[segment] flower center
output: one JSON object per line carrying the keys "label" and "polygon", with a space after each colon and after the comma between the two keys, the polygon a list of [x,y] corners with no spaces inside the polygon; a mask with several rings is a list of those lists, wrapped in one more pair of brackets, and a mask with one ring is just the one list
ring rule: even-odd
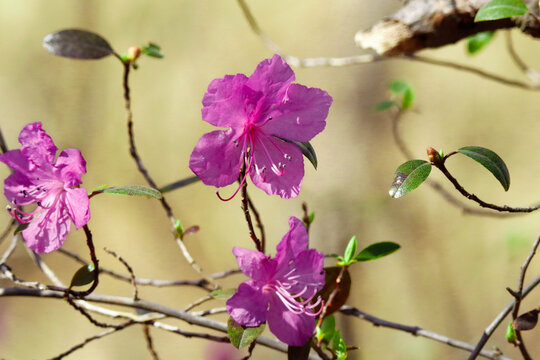
{"label": "flower center", "polygon": [[7,208],[8,212],[21,224],[30,223],[42,209],[47,209],[55,205],[60,195],[64,190],[63,182],[53,179],[49,179],[43,180],[39,178],[35,178],[32,185],[19,191],[20,196],[25,200],[24,203],[36,203],[37,207],[32,212],[25,212],[20,207],[21,205],[17,203],[16,199],[12,199],[11,204],[14,206],[8,205]]}
{"label": "flower center", "polygon": [[[303,314],[314,317],[318,316],[322,312],[324,305],[321,297],[319,295],[314,303],[311,303],[314,299],[317,292],[315,291],[314,294],[304,299],[303,296],[311,290],[313,291],[318,284],[312,283],[301,283],[299,280],[302,275],[295,275],[296,269],[293,269],[280,280],[274,280],[264,286],[262,291],[270,291],[275,293],[288,310],[296,314]],[[294,293],[290,292],[292,288],[298,288],[298,285],[303,285],[300,291]],[[321,304],[319,310],[315,312],[314,309]]]}

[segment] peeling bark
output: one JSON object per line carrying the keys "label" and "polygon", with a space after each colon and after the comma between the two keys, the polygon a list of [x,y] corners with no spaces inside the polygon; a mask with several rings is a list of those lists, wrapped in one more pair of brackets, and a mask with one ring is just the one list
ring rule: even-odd
{"label": "peeling bark", "polygon": [[[355,36],[355,42],[360,47],[374,49],[379,55],[395,56],[407,53],[413,53],[426,48],[435,48],[456,42],[470,35],[483,31],[513,28],[515,27],[535,38],[540,38],[540,24],[534,16],[529,14],[523,16],[493,21],[487,21],[475,23],[474,18],[478,10],[491,0],[409,0],[399,11],[384,19],[365,31],[359,31]],[[529,9],[538,14],[538,2],[534,0],[524,0]]]}

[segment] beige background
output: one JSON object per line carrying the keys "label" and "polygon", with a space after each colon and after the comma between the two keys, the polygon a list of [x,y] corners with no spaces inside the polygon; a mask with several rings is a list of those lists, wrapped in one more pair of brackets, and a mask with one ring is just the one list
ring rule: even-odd
{"label": "beige background", "polygon": [[[341,253],[350,236],[356,234],[362,247],[376,241],[396,241],[403,247],[393,256],[371,263],[356,264],[352,269],[354,285],[349,303],[382,318],[431,330],[475,344],[484,329],[511,299],[503,288],[516,286],[520,265],[539,230],[536,214],[503,220],[465,216],[425,186],[397,201],[386,195],[395,168],[405,160],[392,142],[389,115],[375,113],[372,108],[386,96],[387,83],[393,79],[406,79],[417,92],[413,111],[403,120],[403,135],[417,158],[424,158],[427,145],[450,151],[466,145],[478,145],[493,149],[507,161],[513,184],[506,194],[488,172],[468,159],[455,157],[447,165],[470,191],[493,203],[525,206],[540,199],[540,190],[536,187],[540,165],[536,158],[538,133],[538,95],[453,70],[395,60],[343,68],[296,69],[297,82],[327,90],[334,99],[325,131],[312,140],[320,161],[317,172],[308,163],[300,197],[286,201],[251,187],[251,192],[268,231],[269,249],[273,249],[287,229],[288,216],[300,216],[303,200],[317,213],[311,234],[311,245],[327,253]],[[98,61],[74,61],[49,55],[40,45],[45,34],[72,26],[95,31],[106,37],[118,52],[153,40],[162,46],[165,60],[143,59],[131,78],[136,139],[144,162],[160,185],[190,176],[188,158],[199,136],[213,128],[200,119],[201,99],[210,80],[228,74],[251,73],[259,61],[272,55],[252,32],[235,1],[83,1],[51,0],[39,2],[0,0],[0,124],[9,147],[17,147],[16,138],[24,124],[40,120],[59,148],[79,147],[88,162],[84,185],[88,190],[101,184],[143,184],[143,180],[128,154],[121,84],[121,66],[113,57]],[[123,272],[123,268],[101,249],[106,245],[127,259],[138,276],[162,279],[198,279],[198,275],[187,265],[169,235],[169,223],[157,201],[117,196],[99,196],[91,201],[91,226],[102,265]],[[399,1],[249,1],[262,27],[285,51],[298,56],[343,56],[359,53],[352,42],[355,31],[366,28],[399,7]],[[0,301],[0,358],[20,360],[50,358],[100,331],[61,301],[2,297]],[[251,247],[238,199],[225,204],[217,199],[212,188],[197,184],[166,195],[184,226],[199,225],[202,229],[186,243],[207,274],[235,267],[231,246]],[[463,359],[466,353],[435,342],[386,329],[375,328],[362,320],[337,318],[348,344],[361,347],[351,359]],[[150,359],[140,328],[134,327],[87,346],[70,357],[74,359]],[[463,43],[433,51],[426,51],[424,55],[471,64],[511,77],[521,78],[505,51],[503,34],[498,34],[491,45],[477,57],[467,57]],[[202,359],[210,343],[202,340],[192,340],[154,330],[155,347],[163,359]],[[153,289],[140,287],[142,298],[180,308],[205,294],[197,288]],[[22,279],[46,281],[20,247],[9,263]],[[79,266],[58,253],[43,256],[65,282]],[[516,48],[533,67],[540,53],[535,41],[515,32]],[[130,286],[104,277],[96,292],[130,296]],[[86,255],[83,232],[71,233],[64,248]],[[509,356],[518,357],[517,351],[505,343],[504,332],[499,329],[487,347],[499,346]],[[533,356],[540,354],[536,331],[524,334]],[[279,355],[257,346],[254,359],[272,359]],[[525,301],[524,310],[538,305],[539,298],[535,292]],[[245,278],[239,274],[222,284],[233,288]],[[185,330],[201,330],[179,322],[170,321]],[[530,275],[538,274],[538,262],[532,262]],[[0,225],[10,220],[7,213],[0,213]],[[6,166],[0,167],[1,178],[9,175]],[[432,178],[444,180],[435,170]],[[224,306],[218,300],[208,306]]]}

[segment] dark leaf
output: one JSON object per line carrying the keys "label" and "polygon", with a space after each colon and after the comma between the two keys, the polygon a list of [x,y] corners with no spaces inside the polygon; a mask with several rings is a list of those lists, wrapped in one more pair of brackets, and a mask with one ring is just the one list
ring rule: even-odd
{"label": "dark leaf", "polygon": [[288,346],[287,357],[288,360],[306,360],[310,357],[309,356],[311,345],[311,339],[309,339],[309,340],[305,345],[301,346]]}
{"label": "dark leaf", "polygon": [[475,22],[484,21],[495,20],[517,16],[525,15],[528,11],[527,7],[522,1],[518,0],[493,0],[480,8],[476,15],[474,20]]}
{"label": "dark leaf", "polygon": [[492,40],[494,33],[493,31],[483,31],[470,36],[467,39],[467,52],[472,55],[477,53],[483,48]]}
{"label": "dark leaf", "polygon": [[145,186],[139,185],[126,185],[122,186],[110,187],[103,190],[103,193],[108,193],[112,194],[144,196],[145,197],[152,198],[161,199],[162,197],[161,193],[157,190],[153,188]]}
{"label": "dark leaf", "polygon": [[370,245],[361,251],[355,258],[356,261],[368,261],[377,259],[388,255],[396,251],[400,248],[400,245],[392,242],[379,242]]}
{"label": "dark leaf", "polygon": [[315,169],[316,169],[318,164],[317,159],[317,157],[314,149],[310,143],[308,142],[299,142],[290,140],[276,136],[275,137],[292,144],[297,146],[302,152],[303,155],[311,162]]}
{"label": "dark leaf", "polygon": [[480,147],[474,146],[461,147],[457,152],[467,156],[476,161],[482,165],[492,173],[495,177],[501,184],[506,191],[508,191],[510,183],[510,177],[509,172],[506,165],[502,159],[494,152],[488,149]]}
{"label": "dark leaf", "polygon": [[[351,282],[351,278],[348,270],[345,270],[340,283],[337,293],[329,307],[327,308],[326,313],[327,316],[337,311],[344,305],[348,298],[350,292]],[[325,284],[323,288],[319,293],[319,294],[323,299],[326,304],[331,294],[336,286],[336,281],[342,268],[338,266],[325,268]]]}
{"label": "dark leaf", "polygon": [[237,289],[233,288],[228,288],[230,289],[219,289],[212,291],[209,295],[209,296],[213,297],[211,298],[228,300],[230,298],[236,293]]}
{"label": "dark leaf", "polygon": [[242,348],[248,345],[254,341],[257,337],[261,335],[265,327],[264,323],[257,327],[250,328],[244,327],[233,320],[230,316],[227,323],[228,327],[228,332],[231,343],[237,348]]}
{"label": "dark leaf", "polygon": [[71,283],[71,287],[76,286],[83,286],[92,283],[94,280],[94,266],[93,264],[89,264],[82,267],[76,272],[72,278]]}
{"label": "dark leaf", "polygon": [[540,312],[536,309],[535,309],[523,314],[516,318],[513,322],[513,329],[517,331],[524,331],[533,329],[537,325],[538,319],[538,312]]}
{"label": "dark leaf", "polygon": [[398,198],[415,189],[429,176],[432,164],[423,160],[410,160],[398,167],[394,175],[394,180],[389,191],[391,197]]}
{"label": "dark leaf", "polygon": [[108,42],[100,36],[94,33],[82,30],[74,29],[68,29],[46,35],[43,41],[43,45],[46,50],[55,55],[77,59],[99,59],[105,57],[114,53],[114,51]]}
{"label": "dark leaf", "polygon": [[14,236],[24,231],[30,224],[31,223],[18,223],[17,227],[15,229],[13,234]]}
{"label": "dark leaf", "polygon": [[191,235],[195,234],[199,231],[200,227],[197,225],[195,225],[190,227],[184,231],[184,236],[187,235]]}
{"label": "dark leaf", "polygon": [[385,100],[376,105],[375,109],[377,112],[381,112],[389,109],[395,106],[397,106],[397,104],[395,101],[391,100]]}
{"label": "dark leaf", "polygon": [[191,176],[193,177],[186,178],[165,186],[159,189],[160,192],[163,193],[178,189],[201,180],[198,176]]}

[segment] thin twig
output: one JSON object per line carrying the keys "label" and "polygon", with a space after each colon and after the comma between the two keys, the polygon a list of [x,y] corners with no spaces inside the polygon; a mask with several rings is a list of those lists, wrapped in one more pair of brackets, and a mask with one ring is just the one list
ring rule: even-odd
{"label": "thin twig", "polygon": [[86,339],[81,343],[74,346],[65,352],[57,356],[50,359],[51,360],[59,360],[82,348],[87,344],[95,340],[100,339],[117,332],[137,323],[129,321],[124,323],[121,328],[112,328],[105,331],[97,335],[90,337]]}
{"label": "thin twig", "polygon": [[150,326],[147,324],[143,324],[143,331],[147,345],[147,349],[148,349],[151,355],[153,360],[159,360],[159,357],[154,347],[153,341],[150,332]]}
{"label": "thin twig", "polygon": [[85,291],[76,291],[69,289],[69,294],[73,296],[78,298],[82,298],[90,294],[95,290],[99,283],[99,261],[96,256],[95,252],[95,248],[93,242],[93,237],[88,225],[84,225],[83,229],[85,233],[88,247],[90,252],[90,257],[94,268],[92,272],[94,277],[90,288]]}
{"label": "thin twig", "polygon": [[12,241],[10,245],[6,250],[2,256],[0,260],[0,264],[5,264],[9,258],[13,253],[17,245],[19,237],[19,235],[15,235],[14,237],[13,235]]}
{"label": "thin twig", "polygon": [[202,333],[198,333],[185,331],[181,330],[177,327],[171,325],[156,321],[155,321],[150,324],[156,328],[181,335],[188,338],[200,338],[209,340],[213,341],[226,343],[231,342],[227,336],[218,336]]}
{"label": "thin twig", "polygon": [[507,49],[512,59],[516,65],[530,80],[535,86],[540,86],[540,74],[534,69],[528,66],[521,58],[515,50],[510,30],[505,32],[506,37],[506,41]]}
{"label": "thin twig", "polygon": [[136,278],[133,270],[131,266],[120,256],[115,252],[109,249],[105,248],[104,249],[105,251],[113,256],[119,260],[124,266],[127,270],[130,275],[130,281],[132,285],[133,290],[133,294],[132,296],[135,301],[139,299],[137,286],[136,282]]}
{"label": "thin twig", "polygon": [[[255,233],[254,229],[249,210],[249,204],[248,206],[249,199],[247,191],[247,182],[243,182],[245,183],[241,184],[242,188],[241,200],[242,204],[242,209],[245,216],[246,221],[248,225],[249,231],[250,236],[254,243],[257,250],[264,253],[264,249],[262,243],[258,238]],[[246,170],[244,165],[241,170],[239,179],[243,179]]]}
{"label": "thin twig", "polygon": [[515,213],[529,213],[540,209],[540,204],[529,207],[512,207],[505,205],[501,206],[485,202],[477,197],[477,196],[466,191],[459,183],[450,173],[447,169],[444,164],[446,160],[450,154],[448,154],[439,161],[432,162],[433,165],[440,170],[461,194],[468,199],[476,202],[479,206],[502,212]]}
{"label": "thin twig", "polygon": [[[513,310],[514,304],[516,300],[515,299],[504,308],[484,331],[480,339],[476,345],[468,360],[473,360],[477,358],[480,352],[483,348],[491,336],[501,323],[508,314]],[[523,291],[522,295],[522,299],[526,297],[534,288],[540,284],[540,274],[532,282],[527,285]]]}
{"label": "thin twig", "polygon": [[248,195],[246,190],[247,202],[248,200],[248,205],[255,218],[257,228],[259,229],[262,251],[263,252],[265,252],[266,239],[265,234],[264,226],[262,222],[262,220],[259,213],[255,207],[252,200],[251,199]]}
{"label": "thin twig", "polygon": [[213,297],[208,295],[205,296],[195,301],[188,305],[184,308],[184,311],[188,312],[189,311],[197,306],[213,299]]}
{"label": "thin twig", "polygon": [[69,304],[80,313],[89,320],[89,322],[98,327],[105,328],[122,328],[122,325],[118,325],[101,322],[95,319],[82,307],[78,305],[68,293],[67,297],[66,297],[68,304]]}
{"label": "thin twig", "polygon": [[[335,286],[330,294],[326,303],[326,304],[322,305],[323,307],[321,314],[320,314],[318,322],[317,327],[321,327],[323,321],[326,315],[327,309],[331,306],[333,301],[335,297],[339,291],[339,288],[344,275],[347,270],[347,266],[342,266],[338,275],[336,278],[335,283],[334,281]],[[316,345],[320,346],[320,342]]]}
{"label": "thin twig", "polygon": [[[340,312],[346,315],[351,315],[370,322],[375,326],[388,328],[409,333],[415,336],[419,336],[444,343],[450,346],[471,352],[474,350],[474,346],[465,342],[450,338],[445,336],[422,328],[417,326],[410,326],[397,323],[381,319],[361,311],[359,309],[349,306],[343,306],[340,310]],[[482,356],[489,359],[504,360],[511,360],[499,352],[493,351],[482,350],[480,354]]]}

